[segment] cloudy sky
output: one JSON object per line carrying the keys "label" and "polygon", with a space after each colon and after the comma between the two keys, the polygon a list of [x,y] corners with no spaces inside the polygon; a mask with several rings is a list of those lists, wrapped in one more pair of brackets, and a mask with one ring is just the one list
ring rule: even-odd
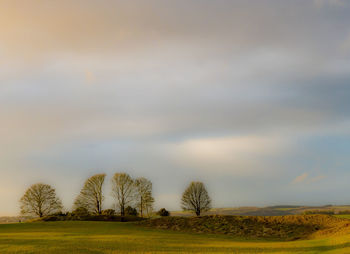
{"label": "cloudy sky", "polygon": [[[153,182],[157,208],[180,209],[180,196],[185,186],[194,179],[205,182],[216,207],[277,205],[282,204],[350,204],[350,0],[296,0],[290,1],[272,0],[240,1],[222,0],[150,0],[120,1],[64,0],[56,1],[32,0],[28,1],[2,0],[0,4],[0,174],[0,215],[13,215],[19,212],[18,201],[26,188],[37,181],[54,185],[68,210],[85,179],[95,173],[105,172],[108,177],[107,184],[114,172],[128,172],[132,177],[145,176]],[[110,191],[106,185],[106,209],[111,205]]]}

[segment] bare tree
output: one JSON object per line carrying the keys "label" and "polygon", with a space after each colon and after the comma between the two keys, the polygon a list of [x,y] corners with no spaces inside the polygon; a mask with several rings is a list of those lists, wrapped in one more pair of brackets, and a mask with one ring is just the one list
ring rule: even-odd
{"label": "bare tree", "polygon": [[20,200],[21,213],[27,215],[35,215],[41,217],[55,213],[60,212],[62,208],[62,203],[60,199],[56,195],[55,189],[53,189],[50,185],[39,183],[37,183],[28,188],[23,196]]}
{"label": "bare tree", "polygon": [[145,212],[146,212],[148,216],[149,214],[152,210],[154,201],[154,199],[152,195],[152,182],[145,178],[141,177],[142,178],[137,178],[135,181],[136,191],[137,207],[139,208],[140,216],[143,217],[144,213]]}
{"label": "bare tree", "polygon": [[195,212],[196,216],[200,216],[201,212],[209,210],[211,207],[211,200],[205,187],[203,183],[201,182],[191,182],[183,194],[182,199],[182,206],[183,210],[187,210]]}
{"label": "bare tree", "polygon": [[83,187],[75,201],[74,204],[75,209],[79,208],[83,208],[87,209],[90,213],[99,214],[99,216],[102,212],[102,205],[104,198],[102,191],[103,184],[105,179],[106,174],[97,174],[87,179]]}
{"label": "bare tree", "polygon": [[125,207],[133,203],[135,195],[135,187],[133,179],[127,174],[125,173],[117,173],[113,176],[112,181],[112,194],[115,198],[119,207],[120,213],[121,216],[125,216]]}

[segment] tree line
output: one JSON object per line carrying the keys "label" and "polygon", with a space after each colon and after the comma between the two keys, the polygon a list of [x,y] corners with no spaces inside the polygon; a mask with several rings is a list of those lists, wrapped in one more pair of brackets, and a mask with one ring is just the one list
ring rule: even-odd
{"label": "tree line", "polygon": [[[153,211],[154,199],[152,191],[152,182],[144,177],[133,179],[128,173],[115,173],[111,180],[112,185],[111,194],[115,201],[115,206],[122,217],[126,216],[126,214],[139,215],[142,217],[150,217]],[[38,183],[29,187],[25,192],[20,201],[21,214],[25,215],[42,217],[63,212],[63,207],[61,199],[57,197],[55,189],[50,185],[42,183]],[[79,194],[75,199],[73,207],[73,212],[85,213],[95,215],[101,215],[104,213],[113,213],[116,211],[112,209],[103,210],[104,198],[103,190],[106,174],[96,174],[86,180]],[[211,200],[203,182],[191,182],[183,193],[181,201],[181,206],[184,211],[193,211],[198,217],[202,212],[211,209]],[[159,212],[160,215],[170,215],[163,207]]]}

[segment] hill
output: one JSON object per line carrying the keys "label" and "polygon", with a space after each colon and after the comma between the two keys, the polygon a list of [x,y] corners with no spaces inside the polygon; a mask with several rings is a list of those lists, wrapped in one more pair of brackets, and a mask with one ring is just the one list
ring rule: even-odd
{"label": "hill", "polygon": [[316,236],[326,236],[341,232],[346,233],[350,232],[350,221],[346,219],[337,218],[333,216],[325,215],[300,215],[278,216],[232,216],[212,215],[214,216],[190,217],[166,217],[143,221],[138,224],[160,229],[168,229],[177,231],[203,233],[222,234],[248,238],[259,238],[285,240],[310,239]]}
{"label": "hill", "polygon": [[[303,214],[307,212],[324,213],[332,213],[336,214],[344,212],[350,213],[350,205],[334,206],[330,205],[320,206],[298,206],[283,205],[279,206],[257,207],[242,207],[214,208],[207,212],[202,215],[229,215],[252,216],[273,216],[294,215]],[[193,214],[189,212],[177,211],[172,211],[171,214],[173,216],[193,216]]]}

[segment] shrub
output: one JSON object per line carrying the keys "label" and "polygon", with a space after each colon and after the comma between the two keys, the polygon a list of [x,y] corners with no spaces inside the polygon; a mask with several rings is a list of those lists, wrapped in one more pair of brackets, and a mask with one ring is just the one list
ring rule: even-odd
{"label": "shrub", "polygon": [[157,215],[162,216],[170,216],[170,212],[165,209],[166,208],[161,208],[157,213]]}
{"label": "shrub", "polygon": [[115,210],[113,209],[107,209],[102,211],[102,215],[108,216],[112,216],[115,215]]}
{"label": "shrub", "polygon": [[137,216],[138,214],[137,210],[135,210],[137,209],[130,206],[129,206],[127,207],[126,207],[125,211],[125,215],[133,216]]}
{"label": "shrub", "polygon": [[140,217],[134,216],[122,216],[124,217],[113,215],[109,215],[111,216],[105,215],[95,215],[79,216],[69,215],[65,216],[61,216],[49,215],[51,216],[47,216],[33,220],[31,221],[116,221],[120,222],[137,221],[145,220],[146,219]]}
{"label": "shrub", "polygon": [[72,215],[75,216],[81,217],[84,216],[88,216],[90,215],[88,210],[84,207],[80,207],[76,208],[73,212],[72,210]]}
{"label": "shrub", "polygon": [[58,212],[50,215],[55,216],[67,216],[68,213],[64,213],[60,211],[61,212]]}

